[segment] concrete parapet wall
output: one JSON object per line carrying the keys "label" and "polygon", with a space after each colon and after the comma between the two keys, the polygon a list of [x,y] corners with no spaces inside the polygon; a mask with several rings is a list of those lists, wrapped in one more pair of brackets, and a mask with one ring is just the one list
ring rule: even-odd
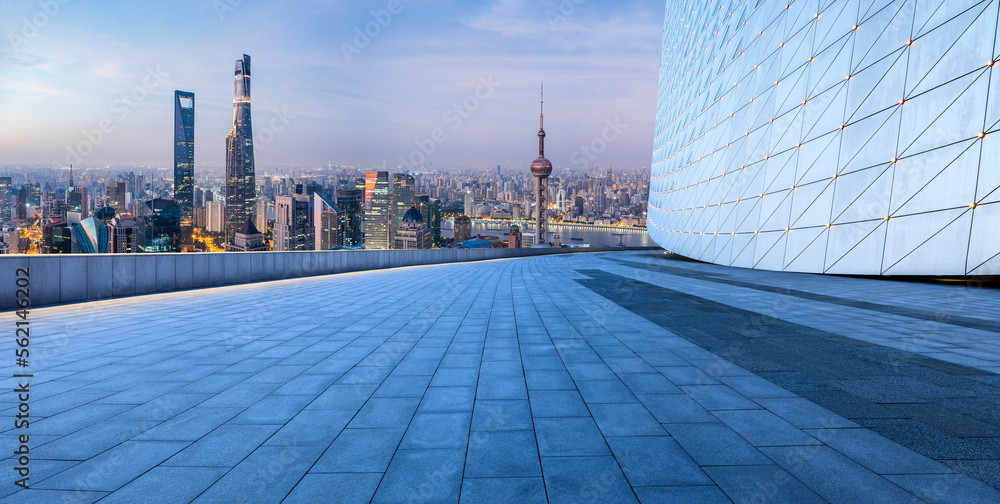
{"label": "concrete parapet wall", "polygon": [[30,306],[51,305],[153,293],[164,292],[386,268],[580,252],[596,252],[613,250],[608,248],[563,249],[449,249],[398,251],[332,251],[160,254],[26,255],[0,255],[0,310],[17,310],[15,294],[18,268],[28,268],[30,273]]}

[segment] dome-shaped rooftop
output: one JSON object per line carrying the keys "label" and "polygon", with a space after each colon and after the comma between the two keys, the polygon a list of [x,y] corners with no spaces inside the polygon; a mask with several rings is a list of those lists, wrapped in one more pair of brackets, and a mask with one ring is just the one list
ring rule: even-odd
{"label": "dome-shaped rooftop", "polygon": [[552,163],[547,159],[543,157],[539,157],[531,163],[531,172],[533,176],[539,177],[547,177],[551,174],[552,170]]}
{"label": "dome-shaped rooftop", "polygon": [[415,206],[413,206],[405,213],[403,218],[403,222],[410,223],[420,223],[424,221],[422,216]]}

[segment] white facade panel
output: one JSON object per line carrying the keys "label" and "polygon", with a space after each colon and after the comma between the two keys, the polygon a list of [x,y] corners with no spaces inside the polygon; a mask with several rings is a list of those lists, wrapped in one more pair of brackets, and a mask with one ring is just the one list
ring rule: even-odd
{"label": "white facade panel", "polygon": [[741,267],[822,273],[916,275],[1000,274],[1000,130],[1000,83],[997,28],[1000,0],[837,0],[824,2],[763,0],[757,1],[666,3],[648,221],[651,236],[665,249],[700,260]]}

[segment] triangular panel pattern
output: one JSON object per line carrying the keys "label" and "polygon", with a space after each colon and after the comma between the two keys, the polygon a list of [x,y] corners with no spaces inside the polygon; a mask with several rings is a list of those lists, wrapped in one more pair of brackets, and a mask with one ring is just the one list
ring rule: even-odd
{"label": "triangular panel pattern", "polygon": [[997,37],[999,0],[826,0],[819,2],[734,2],[714,4],[668,2],[665,13],[647,224],[652,238],[668,249],[700,259],[733,266],[824,273],[960,275],[1000,269],[1000,215],[1000,149],[1000,42]]}

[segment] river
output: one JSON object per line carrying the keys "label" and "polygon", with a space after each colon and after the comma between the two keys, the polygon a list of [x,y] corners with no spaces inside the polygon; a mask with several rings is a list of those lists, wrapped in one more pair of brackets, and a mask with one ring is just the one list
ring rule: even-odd
{"label": "river", "polygon": [[[617,246],[620,239],[627,247],[655,247],[659,246],[650,238],[645,228],[612,227],[549,223],[549,242],[553,241],[553,235],[559,235],[562,244],[571,246],[588,244],[592,247]],[[473,220],[472,225],[472,235],[496,236],[506,240],[509,234],[510,222],[490,221],[483,221]],[[442,237],[453,238],[452,220],[442,220]],[[533,222],[518,222],[523,232],[533,230]]]}

